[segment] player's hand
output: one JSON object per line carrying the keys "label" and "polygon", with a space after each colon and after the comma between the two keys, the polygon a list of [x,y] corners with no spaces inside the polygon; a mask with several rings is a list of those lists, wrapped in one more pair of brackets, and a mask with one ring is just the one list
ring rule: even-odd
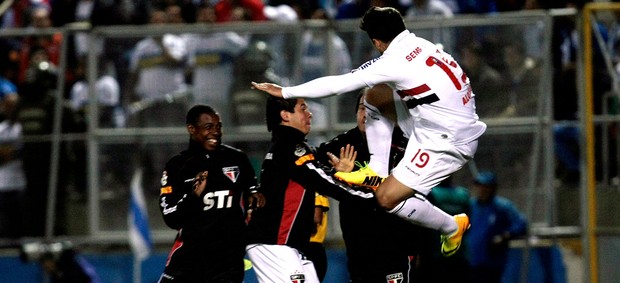
{"label": "player's hand", "polygon": [[329,163],[333,166],[336,171],[343,172],[351,172],[354,168],[355,164],[355,160],[357,156],[357,151],[355,151],[354,147],[348,144],[340,149],[340,157],[336,157],[333,153],[328,153],[328,157],[330,158]]}
{"label": "player's hand", "polygon": [[266,92],[271,95],[277,97],[283,97],[282,92],[282,87],[276,84],[270,83],[261,83],[251,82],[252,86],[252,88]]}
{"label": "player's hand", "polygon": [[252,192],[248,199],[248,208],[246,211],[246,220],[245,218],[246,223],[250,221],[254,210],[262,207],[266,204],[266,200],[263,194],[259,192]]}
{"label": "player's hand", "polygon": [[506,232],[506,233],[494,236],[489,244],[488,248],[490,253],[493,255],[505,253],[508,249],[509,248],[509,244],[510,234]]}
{"label": "player's hand", "polygon": [[266,205],[266,200],[263,194],[259,192],[252,192],[248,199],[248,207],[251,209],[259,208],[264,207],[265,203]]}
{"label": "player's hand", "polygon": [[193,191],[196,196],[200,197],[203,191],[205,190],[207,182],[208,171],[202,171],[204,172],[200,172],[196,175],[195,180],[193,186]]}

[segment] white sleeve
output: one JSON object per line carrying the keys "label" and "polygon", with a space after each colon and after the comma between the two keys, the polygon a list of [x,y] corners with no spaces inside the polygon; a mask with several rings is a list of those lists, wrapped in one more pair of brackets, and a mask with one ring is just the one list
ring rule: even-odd
{"label": "white sleeve", "polygon": [[163,45],[168,51],[168,52],[173,59],[179,62],[186,59],[188,55],[188,50],[187,45],[185,39],[175,35],[169,34],[165,34],[163,37]]}
{"label": "white sleeve", "polygon": [[320,98],[344,93],[360,89],[364,87],[368,86],[362,79],[360,76],[355,73],[349,73],[341,75],[321,77],[300,85],[289,87],[282,87],[282,94],[284,98]]}

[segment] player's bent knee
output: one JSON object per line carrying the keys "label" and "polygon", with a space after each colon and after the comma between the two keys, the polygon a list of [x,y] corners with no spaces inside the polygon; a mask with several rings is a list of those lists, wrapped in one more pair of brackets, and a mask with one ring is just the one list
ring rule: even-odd
{"label": "player's bent knee", "polygon": [[382,190],[380,186],[375,193],[375,195],[378,205],[385,210],[391,210],[400,202],[396,202],[386,191],[388,191],[384,189]]}
{"label": "player's bent knee", "polygon": [[391,175],[376,189],[375,195],[378,205],[384,209],[389,211],[393,209],[399,205],[403,201],[413,196],[415,191],[398,181],[395,177]]}

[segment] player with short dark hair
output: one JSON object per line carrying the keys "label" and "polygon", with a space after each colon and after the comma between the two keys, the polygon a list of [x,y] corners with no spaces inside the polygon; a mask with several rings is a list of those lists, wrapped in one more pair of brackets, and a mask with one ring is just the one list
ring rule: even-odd
{"label": "player with short dark hair", "polygon": [[211,107],[206,105],[196,105],[189,110],[186,117],[186,125],[190,138],[188,149],[168,160],[161,178],[160,209],[165,223],[171,228],[179,230],[159,282],[243,282],[246,233],[246,211],[250,208],[263,206],[265,201],[261,194],[255,191],[257,185],[255,172],[246,154],[239,150],[222,143],[222,125],[219,114]]}
{"label": "player with short dark hair", "polygon": [[[262,165],[259,190],[269,202],[266,206],[254,212],[248,225],[250,240],[246,248],[247,254],[252,263],[258,279],[262,283],[285,282],[295,282],[318,283],[319,279],[313,263],[304,256],[310,244],[310,239],[314,228],[315,192],[341,200],[354,197],[348,192],[357,193],[349,188],[337,182],[317,160],[314,149],[305,142],[306,136],[310,131],[312,115],[303,98],[284,99],[270,96],[267,101],[267,125],[272,134],[272,140]],[[374,202],[372,193],[359,194]],[[340,168],[335,163],[334,168]]]}
{"label": "player with short dark hair", "polygon": [[[376,189],[375,193],[379,205],[388,211],[415,224],[440,231],[442,235],[442,253],[447,256],[454,254],[460,246],[463,235],[470,225],[466,214],[451,216],[426,201],[426,196],[434,186],[461,168],[473,157],[478,145],[478,139],[486,129],[486,125],[480,121],[475,110],[475,97],[466,74],[452,56],[436,45],[408,31],[401,15],[396,9],[388,7],[371,7],[361,20],[361,28],[367,32],[374,46],[382,55],[365,63],[350,73],[334,76],[322,77],[297,86],[283,87],[269,83],[252,83],[254,87],[277,97],[292,98],[299,97],[316,98],[345,93],[366,87],[387,86],[377,88],[366,97],[367,117],[366,128],[371,159],[368,166],[354,172],[347,173],[337,172],[335,177],[351,184],[368,185]],[[403,159],[389,175],[388,167],[391,138],[396,122],[409,139]],[[383,182],[376,180],[387,176]]]}

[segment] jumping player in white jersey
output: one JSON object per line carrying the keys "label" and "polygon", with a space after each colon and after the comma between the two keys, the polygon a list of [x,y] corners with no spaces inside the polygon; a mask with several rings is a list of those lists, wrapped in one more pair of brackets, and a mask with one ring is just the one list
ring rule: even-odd
{"label": "jumping player in white jersey", "polygon": [[[389,7],[371,7],[361,20],[360,28],[367,32],[374,46],[383,55],[361,65],[358,69],[343,75],[322,77],[297,86],[283,87],[268,83],[252,83],[253,87],[278,97],[291,98],[295,97],[318,98],[344,93],[367,87],[373,87],[366,99],[367,113],[366,127],[371,160],[368,166],[352,173],[336,173],[336,177],[351,184],[376,186],[375,194],[379,205],[388,211],[415,224],[438,230],[442,233],[442,253],[447,256],[454,254],[460,246],[464,232],[469,228],[469,217],[464,214],[452,216],[433,206],[425,197],[432,188],[461,168],[472,158],[477,149],[478,139],[486,129],[486,125],[479,120],[475,110],[475,99],[467,77],[453,57],[434,44],[408,31],[401,15],[397,10]],[[383,177],[388,175],[388,157],[393,124],[395,120],[409,139],[404,158],[383,182]],[[390,88],[381,87],[382,82]]]}

